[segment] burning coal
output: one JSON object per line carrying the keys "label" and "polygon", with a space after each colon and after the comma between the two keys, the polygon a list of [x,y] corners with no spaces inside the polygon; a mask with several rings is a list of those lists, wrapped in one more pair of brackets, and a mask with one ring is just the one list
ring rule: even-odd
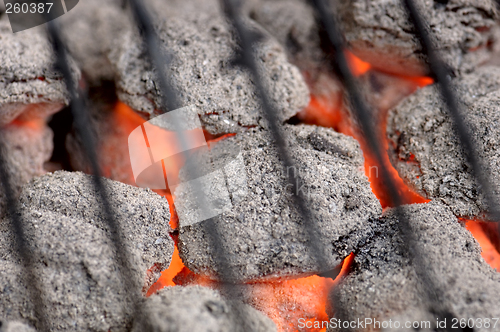
{"label": "burning coal", "polygon": [[[78,82],[90,120],[88,131],[97,160],[89,160],[89,145],[70,109],[78,103],[55,62],[61,64],[42,26],[14,34],[0,9],[0,138],[0,170],[12,184],[11,193],[4,184],[0,191],[0,330],[14,331],[22,328],[57,331],[140,331],[149,330],[190,331],[339,331],[344,327],[338,322],[364,321],[427,322],[437,329],[444,316],[452,319],[471,318],[474,330],[481,330],[477,319],[500,317],[499,291],[500,238],[488,206],[447,113],[416,33],[400,1],[342,1],[337,12],[349,48],[336,54],[310,3],[300,0],[258,0],[245,2],[239,15],[211,0],[129,2],[86,0],[56,21],[71,56],[67,59],[73,83]],[[493,1],[416,1],[436,37],[436,49],[451,68],[450,84],[461,99],[476,147],[492,184],[498,189],[497,117],[500,74],[494,57],[498,49],[497,7]],[[332,68],[332,58],[344,53],[364,101],[370,105],[369,119],[384,153],[380,160],[366,136],[352,100],[346,97],[352,90]],[[125,275],[114,241],[118,235],[126,245],[130,269]],[[27,267],[16,241],[19,237],[28,245],[31,265]],[[396,326],[365,327],[346,327],[346,331],[399,330]],[[134,9],[148,9],[152,17],[145,26]],[[404,206],[396,208],[389,189],[388,178]],[[21,220],[25,235],[21,238],[9,220]],[[254,40],[250,63],[243,32]],[[424,292],[430,282],[439,290],[436,300]],[[41,296],[34,302],[29,284],[38,284]],[[94,169],[104,177],[103,188],[95,187]],[[150,52],[154,34],[158,34],[158,54]],[[409,224],[411,244],[400,227]],[[266,116],[266,109],[273,109],[277,122]],[[109,210],[119,227],[110,227]],[[15,204],[7,204],[9,194],[16,198]],[[246,67],[237,66],[237,59],[246,61]]]}

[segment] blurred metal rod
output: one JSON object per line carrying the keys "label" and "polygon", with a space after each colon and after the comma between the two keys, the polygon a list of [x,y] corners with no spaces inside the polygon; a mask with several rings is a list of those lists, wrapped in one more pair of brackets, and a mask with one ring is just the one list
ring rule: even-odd
{"label": "blurred metal rod", "polygon": [[48,331],[49,325],[46,318],[45,310],[46,306],[44,302],[43,290],[40,286],[40,280],[39,276],[35,271],[35,266],[33,258],[32,246],[28,242],[24,225],[21,216],[10,178],[8,172],[7,161],[5,157],[6,148],[5,147],[3,134],[0,128],[0,182],[2,185],[2,190],[5,195],[7,212],[7,217],[10,221],[10,225],[13,235],[14,248],[19,257],[23,269],[24,275],[23,281],[31,299],[33,304],[34,315],[36,320],[35,325],[38,331]]}
{"label": "blurred metal rod", "polygon": [[[237,0],[221,0],[222,5],[228,20],[233,27],[240,47],[237,59],[235,63],[246,69],[250,74],[255,87],[255,91],[262,107],[264,117],[267,121],[272,138],[277,148],[284,169],[295,168],[295,161],[290,154],[278,115],[279,111],[274,107],[269,95],[268,90],[265,86],[256,61],[254,52],[255,44],[259,42],[260,35],[248,28],[241,13],[241,1]],[[301,187],[304,182],[300,174],[297,174],[295,180],[288,176],[289,184],[296,195],[292,195],[294,202],[303,221],[302,225],[307,242],[311,249],[314,262],[321,272],[326,272],[321,275],[327,277],[334,279],[340,271],[324,265],[329,255],[328,250],[324,244],[315,217],[310,209],[303,193],[296,189]]]}
{"label": "blurred metal rod", "polygon": [[[147,54],[151,63],[152,67],[156,69],[156,77],[161,95],[161,111],[166,112],[173,111],[183,106],[178,97],[178,93],[175,87],[167,73],[166,69],[169,65],[171,56],[166,49],[161,48],[162,43],[155,29],[152,18],[143,4],[141,0],[127,0],[145,44]],[[217,217],[200,222],[200,224],[208,238],[209,243],[213,246],[212,253],[217,269],[219,273],[218,277],[221,282],[220,287],[230,301],[236,300],[241,294],[232,282],[236,279],[233,271],[228,259],[230,253],[226,252],[222,239],[222,231],[217,223]],[[179,130],[175,132],[185,157],[189,159],[189,139],[183,130]],[[194,195],[197,204],[203,214],[206,214],[207,205],[207,197],[201,188],[200,195]],[[237,310],[236,314],[243,330],[248,331],[252,330],[252,325],[247,317]],[[181,119],[171,117],[173,128],[182,128],[184,124],[178,123]],[[195,174],[202,174],[196,170],[198,165],[191,165],[190,173]],[[246,296],[245,292],[241,295]]]}
{"label": "blurred metal rod", "polygon": [[388,170],[384,167],[383,156],[385,152],[373,124],[371,112],[358,88],[357,82],[349,67],[347,59],[344,52],[345,48],[343,37],[337,19],[333,13],[337,11],[330,9],[325,0],[311,0],[312,4],[328,37],[334,53],[331,63],[332,68],[343,82],[354,113],[360,125],[366,143],[375,156],[377,162],[381,167],[381,175],[386,186],[388,195],[392,205],[396,207],[396,214],[399,220],[398,228],[403,238],[402,249],[410,255],[411,261],[420,280],[423,285],[424,295],[429,305],[429,311],[434,313],[441,318],[451,317],[449,309],[442,306],[442,291],[436,286],[435,282],[427,272],[426,255],[423,249],[416,240],[412,230],[412,226],[409,218],[400,207],[403,203],[396,186]]}
{"label": "blurred metal rod", "polygon": [[76,80],[72,73],[67,50],[60,34],[56,21],[50,21],[48,24],[48,32],[56,58],[56,68],[62,73],[71,101],[70,107],[73,117],[74,125],[78,136],[81,140],[86,155],[91,167],[93,183],[98,195],[99,203],[104,213],[106,225],[108,227],[109,237],[113,244],[114,248],[115,257],[118,263],[121,280],[127,297],[126,301],[131,304],[133,309],[137,311],[140,293],[135,291],[140,291],[143,286],[138,284],[131,274],[132,266],[129,260],[130,256],[129,249],[124,240],[125,238],[112,210],[109,198],[110,193],[107,192],[98,161],[97,151],[95,139],[91,132],[92,125],[89,114],[87,111],[85,99],[77,84]]}
{"label": "blurred metal rod", "polygon": [[438,86],[447,110],[454,124],[455,134],[464,150],[467,162],[471,165],[474,178],[484,196],[489,209],[488,213],[492,221],[500,222],[500,207],[494,194],[495,184],[490,183],[489,178],[489,172],[492,171],[486,168],[479,155],[479,148],[474,140],[472,133],[463,112],[460,107],[459,97],[457,95],[451,84],[451,72],[448,65],[442,60],[438,52],[433,46],[434,38],[429,27],[417,6],[413,0],[402,0],[412,22],[415,28],[415,34],[420,41],[423,52],[427,57],[430,70]]}

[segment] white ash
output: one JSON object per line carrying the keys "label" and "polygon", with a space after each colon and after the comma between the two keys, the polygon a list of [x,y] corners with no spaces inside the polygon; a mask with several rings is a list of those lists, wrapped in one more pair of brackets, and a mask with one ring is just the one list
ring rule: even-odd
{"label": "white ash", "polygon": [[[438,311],[446,309],[452,316],[460,318],[500,317],[500,299],[497,295],[500,291],[500,275],[483,260],[480,247],[468,230],[460,223],[447,207],[437,202],[404,206],[405,215],[409,217],[413,234],[424,255],[425,271],[434,283],[440,294]],[[393,209],[387,211],[380,220],[373,220],[374,237],[356,251],[352,270],[332,293],[336,313],[335,317],[344,320],[353,320],[369,317],[387,321],[406,318],[401,322],[419,320],[424,317],[429,318],[432,324],[436,322],[436,314],[429,312],[429,304],[422,292],[428,285],[422,285],[422,281],[418,278],[414,266],[410,265],[409,253],[402,250],[403,240],[398,229],[398,221]],[[475,328],[474,331],[488,331],[484,328]],[[350,329],[354,331],[366,331],[363,329]]]}
{"label": "white ash", "polygon": [[[126,290],[121,278],[112,243],[103,220],[104,216],[92,185],[90,176],[79,173],[57,172],[36,179],[24,187],[20,201],[21,215],[32,250],[33,269],[43,289],[47,319],[51,330],[64,331],[127,331],[132,322],[134,312],[127,304],[126,292],[139,298],[159,277],[159,273],[169,265],[173,251],[173,241],[169,235],[169,206],[164,199],[148,190],[133,187],[105,179],[105,185],[110,195],[111,208],[124,236],[123,240],[129,251],[132,270],[128,272],[138,288]],[[21,270],[14,248],[13,237],[8,227],[8,220],[2,220],[0,246],[0,272],[2,276],[0,288],[7,291],[0,299],[0,319],[18,320],[36,325],[32,306],[22,282],[28,282]]]}
{"label": "white ash", "polygon": [[[188,10],[181,6],[163,6],[159,20],[157,28],[165,52],[171,56],[170,66],[166,69],[177,89],[182,106],[195,105],[205,129],[212,134],[238,132],[249,126],[265,126],[261,114],[261,110],[249,73],[231,64],[235,54],[236,41],[220,11],[219,2],[204,2],[201,10]],[[118,38],[110,57],[118,76],[117,85],[119,98],[136,110],[147,113],[154,117],[160,106],[160,100],[156,75],[147,63],[143,44],[137,33],[131,31],[122,38]],[[277,109],[280,120],[286,121],[309,103],[309,92],[298,69],[287,61],[284,51],[276,41],[264,33],[264,39],[255,48],[255,54],[266,86]],[[249,22],[255,31],[264,32],[256,24]]]}
{"label": "white ash", "polygon": [[[466,161],[465,155],[453,130],[452,121],[441,99],[437,86],[428,86],[418,91],[389,112],[387,128],[387,136],[389,140],[389,155],[393,164],[406,183],[426,198],[439,199],[450,207],[456,215],[470,219],[475,218],[487,219],[488,207],[473,178],[471,167]],[[500,161],[498,157],[500,150],[498,125],[500,104],[500,67],[484,67],[453,81],[457,96],[462,100],[461,111],[471,130],[477,148],[476,152],[483,161],[485,172],[489,172],[488,180],[493,188],[495,197],[500,197],[500,176],[498,172]]]}
{"label": "white ash", "polygon": [[[45,173],[44,167],[44,163],[50,159],[53,148],[53,134],[51,129],[44,125],[12,125],[0,129],[1,131],[0,137],[5,148],[2,152],[5,162],[6,170],[13,192],[12,194],[17,198],[23,185],[34,177]],[[6,201],[5,191],[5,187],[0,188],[0,217],[6,213],[5,199]]]}
{"label": "white ash", "polygon": [[[286,50],[289,61],[300,69],[312,95],[329,100],[342,100],[343,86],[334,73],[330,65],[331,51],[325,47],[324,41],[325,35],[320,29],[311,4],[304,0],[255,0],[249,1],[246,9],[249,16],[266,29],[281,45]],[[323,123],[326,119],[315,119],[315,124],[330,126]],[[303,113],[298,113],[299,119],[303,119]],[[331,107],[340,106],[342,105],[332,105]]]}
{"label": "white ash", "polygon": [[65,38],[66,45],[78,64],[87,80],[92,84],[97,85],[102,80],[112,80],[115,75],[113,68],[107,56],[112,46],[114,40],[127,31],[130,23],[126,14],[122,6],[123,2],[119,0],[109,0],[105,1],[97,0],[87,0],[78,2],[78,5],[69,12],[57,20],[60,22],[61,32]]}
{"label": "white ash", "polygon": [[[112,245],[104,232],[87,221],[82,219],[68,217],[55,213],[27,210],[23,215],[23,221],[33,249],[31,254],[33,262],[31,267],[43,290],[44,302],[44,312],[50,331],[106,331],[111,330],[126,331],[126,325],[131,323],[133,311],[128,305],[125,289],[119,274],[119,269],[113,253]],[[37,326],[37,321],[34,315],[31,299],[25,285],[32,281],[27,279],[15,255],[11,253],[13,242],[4,240],[0,249],[5,260],[0,263],[2,289],[6,290],[0,299],[0,319],[17,320]],[[136,282],[141,282],[140,277],[144,275],[144,271],[134,264],[136,268],[130,272]],[[2,237],[14,237],[7,229],[7,220],[2,220]],[[140,289],[129,290],[134,296],[140,296]],[[134,255],[134,263],[138,263],[137,255]]]}
{"label": "white ash", "polygon": [[[144,275],[149,268],[156,266],[153,275],[148,274],[145,287],[149,287],[158,278],[161,271],[168,267],[173,251],[173,241],[170,237],[170,214],[167,200],[148,189],[137,188],[115,181],[103,179],[107,191],[114,216],[123,229],[124,240],[139,252],[142,260],[140,268]],[[51,212],[73,218],[84,220],[101,229],[106,229],[104,212],[99,203],[100,199],[94,188],[91,176],[78,172],[71,172],[59,171],[33,180],[23,188],[20,199],[21,207],[42,212]]]}
{"label": "white ash", "polygon": [[290,61],[298,66],[302,70],[311,71],[323,70],[327,66],[325,54],[321,47],[321,39],[318,25],[315,18],[314,11],[310,4],[302,0],[258,0],[251,2],[248,9],[248,15],[267,30],[286,50]]}
{"label": "white ash", "polygon": [[35,329],[30,326],[27,325],[16,321],[2,322],[0,320],[0,332],[35,332]]}
{"label": "white ash", "polygon": [[[147,320],[139,319],[134,325],[133,332],[143,331],[148,328],[155,331],[170,332],[187,332],[194,331],[207,332],[211,331],[228,332],[271,332],[277,330],[275,324],[266,316],[249,306],[240,302],[226,300],[215,290],[198,286],[190,286],[184,287],[176,286],[162,289],[157,293],[144,300],[144,310],[149,316]],[[247,326],[243,325],[243,317]]]}
{"label": "white ash", "polygon": [[[2,46],[0,52],[0,126],[7,124],[26,111],[30,112],[29,119],[36,117],[43,118],[58,111],[65,105],[69,104],[69,97],[61,75],[53,69],[55,58],[49,41],[43,27],[37,27],[13,34],[6,15],[0,19],[0,42]],[[74,79],[78,80],[80,74],[73,61],[71,62]]]}
{"label": "white ash", "polygon": [[[287,176],[296,182],[299,172],[305,183],[300,189],[307,198],[307,205],[313,210],[322,238],[314,240],[323,242],[331,256],[323,258],[326,265],[333,269],[368,236],[366,232],[368,219],[380,215],[381,207],[371,190],[369,183],[363,171],[363,158],[358,143],[353,139],[328,129],[311,126],[293,126],[287,125],[283,128],[286,133],[287,143],[297,163],[297,169],[283,170],[276,147],[271,144],[272,140],[269,133],[255,128],[219,142],[211,148],[215,156],[223,156],[232,144],[240,145],[246,174],[229,174],[228,179],[246,176],[248,185],[246,189],[247,195],[235,195],[231,192],[226,193],[232,205],[231,210],[209,220],[189,226],[182,227],[184,221],[180,219],[179,250],[185,264],[193,272],[216,278],[221,272],[217,270],[220,263],[212,254],[214,246],[210,243],[203,227],[203,223],[215,223],[219,229],[222,237],[219,241],[224,248],[226,263],[231,269],[234,281],[243,281],[313,274],[322,271],[314,262],[314,258],[299,216],[288,181]],[[181,210],[196,203],[191,196],[182,194],[185,187],[181,185],[174,191],[176,208]],[[209,199],[225,198],[222,191],[214,192],[210,191]]]}
{"label": "white ash", "polygon": [[[405,75],[422,76],[428,73],[419,43],[413,33],[413,27],[400,0],[379,0],[375,1],[357,0],[339,1],[339,13],[346,39],[355,55],[384,71]],[[494,40],[492,29],[496,25],[497,13],[495,1],[489,0],[452,0],[444,2],[420,0],[416,2],[429,25],[436,42],[434,46],[440,54],[443,59],[452,69],[460,71],[470,71],[478,64],[487,60],[490,55],[489,43]]]}

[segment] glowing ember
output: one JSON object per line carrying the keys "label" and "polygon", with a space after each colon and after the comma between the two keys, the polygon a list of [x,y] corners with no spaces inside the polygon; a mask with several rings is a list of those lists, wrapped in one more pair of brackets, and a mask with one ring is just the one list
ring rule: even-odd
{"label": "glowing ember", "polygon": [[154,283],[148,291],[146,296],[149,296],[161,289],[168,286],[176,286],[173,280],[175,276],[185,268],[183,263],[179,255],[178,249],[176,244],[174,251],[171,262],[168,268],[162,272],[161,276],[156,283]]}
{"label": "glowing ember", "polygon": [[481,227],[480,222],[470,220],[466,220],[466,228],[471,232],[474,237],[479,243],[482,250],[481,255],[486,262],[493,268],[500,272],[500,253],[496,249],[484,231]]}
{"label": "glowing ember", "polygon": [[[378,165],[375,157],[364,140],[358,128],[354,125],[349,112],[343,102],[342,96],[342,92],[331,78],[329,79],[323,74],[316,82],[312,83],[310,79],[306,81],[312,84],[311,89],[313,92],[310,103],[306,108],[299,113],[298,117],[304,123],[317,125],[332,128],[336,131],[355,138],[359,142],[364,153],[365,161],[365,173],[369,179],[372,190],[380,201],[384,208],[392,206],[386,194],[387,190],[384,183],[381,179],[380,171],[383,167],[389,171],[389,175],[396,184],[403,202],[407,204],[414,203],[423,203],[428,201],[413,191],[405,185],[399,175],[390,162],[388,156],[384,153],[383,160],[383,165]],[[432,83],[433,79],[426,77],[398,77],[405,80],[405,84],[409,85],[412,92],[418,88]],[[387,140],[384,139],[386,123],[385,116],[387,110],[383,110],[378,116],[378,131],[384,145],[383,147],[386,151],[388,147]],[[356,69],[354,70],[355,74],[364,73],[371,68],[352,55],[347,56],[351,63],[351,67]],[[382,100],[380,103],[384,104]]]}
{"label": "glowing ember", "polygon": [[[320,277],[316,275],[307,277],[288,280],[256,282],[243,285],[241,286],[247,293],[245,294],[251,298],[251,305],[260,311],[264,313],[274,321],[278,328],[278,332],[312,331],[317,332],[326,330],[326,328],[314,328],[314,322],[325,321],[329,320],[326,310],[328,303],[328,296],[332,288],[346,276],[353,261],[354,256],[352,253],[343,261],[341,271],[335,280],[327,278]],[[175,284],[180,285],[198,285],[217,289],[220,285],[215,281],[193,273],[185,267],[174,279]],[[313,328],[303,329],[299,328],[299,323],[305,323],[310,322],[309,326],[313,326]]]}
{"label": "glowing ember", "polygon": [[345,54],[349,63],[349,67],[352,73],[356,76],[360,76],[362,75],[371,69],[371,65],[357,57],[352,53],[346,50]]}
{"label": "glowing ember", "polygon": [[[112,113],[112,132],[107,135],[107,139],[100,143],[101,155],[106,157],[101,162],[101,166],[104,176],[116,180],[132,185],[136,185],[131,167],[128,146],[128,138],[131,132],[140,126],[144,129],[144,124],[147,120],[143,118],[136,112],[127,105],[121,102],[117,102]],[[148,132],[146,144],[150,148],[149,141],[157,141],[168,142],[168,144],[162,144],[161,148],[170,149],[175,152],[180,145],[176,133],[152,126],[150,126]],[[159,180],[164,181],[167,177],[174,181],[177,179],[179,171],[183,166],[185,161],[183,154],[176,154],[162,161],[164,178]],[[158,194],[165,197],[169,203],[171,214],[170,226],[175,230],[178,226],[178,219],[173,202],[174,197],[168,188],[167,182],[167,189],[157,189],[153,190]],[[235,135],[231,133],[219,136],[212,136],[204,130],[203,134],[209,146],[227,137]],[[191,131],[185,131],[184,135],[190,136]],[[165,155],[172,154],[167,151]],[[152,182],[157,181],[159,179],[153,179]]]}
{"label": "glowing ember", "polygon": [[12,127],[20,127],[29,128],[36,131],[41,130],[46,126],[46,120],[42,119],[22,120],[18,118],[8,124],[7,126]]}
{"label": "glowing ember", "polygon": [[[319,80],[314,82],[305,75],[312,92],[310,104],[299,114],[299,119],[303,122],[332,128],[338,132],[354,137],[359,142],[365,158],[365,173],[369,180],[372,190],[384,208],[392,206],[387,194],[387,189],[381,178],[380,170],[384,167],[388,171],[390,176],[397,187],[399,196],[405,204],[425,203],[430,201],[412,190],[405,184],[391,163],[387,154],[383,154],[383,165],[378,164],[375,157],[364,140],[358,128],[354,125],[349,113],[346,109],[336,82],[330,78],[330,83]],[[500,254],[483,230],[476,222],[467,221],[467,228],[481,245],[483,257],[488,264],[500,272]],[[412,77],[394,76],[413,86],[413,90],[434,83],[431,77]],[[377,127],[384,150],[388,150],[388,142],[385,138],[386,122],[386,109],[378,114]],[[357,76],[370,70],[369,66],[360,61],[353,56],[348,54],[352,72]],[[321,80],[329,80],[324,74]],[[379,101],[379,105],[391,104],[386,103]]]}

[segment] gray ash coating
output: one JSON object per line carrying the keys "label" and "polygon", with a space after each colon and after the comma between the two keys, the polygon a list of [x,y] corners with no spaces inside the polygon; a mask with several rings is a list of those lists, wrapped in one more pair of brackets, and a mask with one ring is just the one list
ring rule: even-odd
{"label": "gray ash coating", "polygon": [[[170,52],[171,64],[167,70],[174,84],[178,88],[180,101],[183,106],[195,105],[205,129],[212,134],[238,132],[249,126],[266,126],[261,116],[261,109],[249,74],[238,67],[232,66],[231,62],[235,55],[234,49],[237,44],[226,23],[216,1],[208,2],[195,11],[177,5],[158,7],[157,11],[163,8],[162,17],[157,26],[159,35],[163,43],[165,53]],[[155,75],[147,63],[144,49],[141,41],[136,33],[131,31],[118,39],[110,57],[117,73],[117,92],[120,99],[136,110],[155,115],[155,110],[160,109],[160,100]],[[298,69],[289,63],[283,50],[277,42],[264,34],[264,40],[254,49],[258,64],[270,95],[278,111],[280,120],[286,121],[309,103],[309,92]],[[247,21],[255,30],[262,32],[253,22]]]}
{"label": "gray ash coating", "polygon": [[[387,126],[387,136],[389,140],[389,154],[391,161],[404,181],[412,188],[425,197],[440,200],[451,208],[456,215],[470,219],[476,217],[487,219],[488,208],[473,179],[471,167],[466,161],[465,156],[453,131],[452,122],[440,98],[440,94],[435,86],[429,86],[420,90],[389,111]],[[454,80],[453,84],[463,104],[461,110],[464,117],[468,123],[477,147],[476,151],[486,166],[485,171],[490,171],[488,179],[498,198],[500,193],[500,175],[498,171],[500,164],[498,156],[500,152],[499,130],[500,116],[500,67],[482,67],[475,72]]]}
{"label": "gray ash coating", "polygon": [[[27,104],[38,104],[38,109],[31,112],[31,118],[37,114],[41,116],[54,113],[61,109],[69,100],[65,85],[62,80],[62,76],[53,69],[54,58],[52,49],[43,27],[37,27],[13,34],[7,17],[3,16],[0,20],[0,65],[0,125],[5,125],[22,113],[27,110]],[[74,78],[78,80],[80,74],[75,64],[71,61]]]}
{"label": "gray ash coating", "polygon": [[61,29],[61,33],[64,35],[66,44],[70,52],[75,59],[90,84],[98,84],[100,80],[112,80],[115,75],[113,68],[107,56],[112,46],[114,40],[127,31],[130,23],[125,12],[122,7],[122,1],[118,0],[86,0],[78,2],[78,5],[69,12],[58,19]]}
{"label": "gray ash coating", "polygon": [[[421,76],[426,74],[427,70],[420,46],[412,31],[413,27],[407,16],[402,2],[398,0],[347,0],[339,2],[339,13],[346,39],[354,54],[381,70],[399,74]],[[492,29],[496,23],[497,13],[494,0],[451,0],[446,2],[423,0],[418,0],[417,4],[421,8],[421,12],[429,24],[436,41],[435,47],[443,59],[452,69],[460,71],[470,71],[479,63],[484,62],[491,55],[488,43],[494,39]]]}
{"label": "gray ash coating", "polygon": [[306,1],[300,0],[257,0],[250,2],[247,9],[248,15],[268,31],[286,50],[290,61],[298,66],[303,70],[309,71],[324,70],[325,66],[325,55],[321,47],[321,40],[318,26],[315,17],[313,9]]}
{"label": "gray ash coating", "polygon": [[0,332],[35,332],[35,329],[30,326],[27,325],[16,321],[2,322],[0,320]]}
{"label": "gray ash coating", "polygon": [[[255,0],[246,2],[246,12],[271,35],[280,43],[287,53],[288,60],[300,69],[312,95],[330,101],[333,109],[341,107],[343,86],[331,69],[329,57],[330,53],[324,42],[325,35],[319,27],[311,4],[305,0]],[[298,114],[299,119],[303,116],[302,112]]]}
{"label": "gray ash coating", "polygon": [[[455,318],[500,317],[500,275],[487,264],[481,256],[481,248],[470,233],[444,205],[434,201],[429,203],[404,206],[404,212],[410,219],[410,224],[416,241],[424,253],[425,271],[434,282],[441,295],[439,299],[441,309],[447,309]],[[381,320],[398,320],[403,323],[407,321],[424,320],[436,321],[436,314],[430,312],[422,292],[424,288],[415,271],[415,267],[411,266],[408,252],[402,250],[402,238],[398,229],[398,221],[393,209],[387,211],[381,219],[372,221],[373,237],[363,246],[356,251],[352,270],[332,293],[333,304],[337,310],[334,317],[346,320],[369,317]],[[474,331],[490,331],[493,329],[475,328]]]}
{"label": "gray ash coating", "polygon": [[[248,305],[239,302],[226,300],[215,290],[198,286],[176,286],[162,289],[157,293],[144,300],[144,310],[149,316],[146,321],[140,319],[136,322],[132,331],[137,332],[144,331],[145,327],[155,331],[170,332],[189,332],[193,331],[206,332],[216,331],[221,332],[271,332],[276,331],[276,327],[272,320]],[[244,328],[241,316],[245,317],[245,321],[248,325]]]}
{"label": "gray ash coating", "polygon": [[[247,196],[237,196],[238,200],[233,198],[231,210],[202,223],[180,228],[179,241],[179,251],[184,263],[191,271],[213,277],[220,272],[216,267],[221,265],[212,254],[214,248],[204,230],[203,223],[214,223],[219,227],[222,238],[218,241],[223,245],[227,261],[237,282],[265,278],[274,278],[312,274],[320,272],[314,261],[309,244],[293,199],[287,176],[296,181],[295,172],[301,175],[305,185],[301,189],[316,217],[322,239],[315,239],[324,243],[331,255],[324,258],[324,263],[333,269],[368,236],[366,232],[368,219],[380,216],[381,207],[371,190],[363,169],[363,155],[356,140],[329,129],[306,125],[294,126],[287,125],[283,128],[290,149],[298,167],[295,171],[282,169],[277,150],[271,143],[271,138],[267,132],[255,128],[219,142],[211,149],[221,156],[232,143],[241,147],[245,174],[229,174],[228,178],[247,176]],[[177,208],[192,204],[190,196],[186,195],[185,201],[175,202]],[[174,194],[179,198],[183,198],[183,193],[176,190]]]}
{"label": "gray ash coating", "polygon": [[[27,237],[32,247],[33,269],[39,280],[44,291],[47,319],[51,330],[70,331],[126,331],[132,320],[132,308],[124,306],[127,302],[124,286],[120,277],[113,246],[107,233],[103,215],[89,176],[81,173],[57,172],[36,179],[25,186],[21,195],[20,206],[22,210],[21,218],[25,224]],[[124,241],[129,249],[132,268],[130,275],[140,287],[128,291],[138,297],[159,277],[159,273],[169,265],[174,246],[169,234],[169,208],[163,198],[147,190],[136,188],[110,180],[105,180],[105,185],[110,194],[112,208],[125,236]],[[0,223],[2,236],[0,240],[0,289],[5,290],[0,299],[0,319],[19,320],[36,324],[29,299],[23,284],[25,280],[13,247],[13,238],[6,219]],[[155,265],[152,272],[146,271]]]}
{"label": "gray ash coating", "polygon": [[[45,173],[44,167],[44,163],[50,159],[53,148],[53,135],[52,130],[45,126],[41,126],[37,128],[30,126],[9,126],[1,129],[0,138],[5,148],[2,152],[5,159],[6,170],[14,196],[17,198],[23,185],[34,177]],[[6,207],[5,205],[6,199],[3,185],[0,189],[0,217],[6,213]]]}

